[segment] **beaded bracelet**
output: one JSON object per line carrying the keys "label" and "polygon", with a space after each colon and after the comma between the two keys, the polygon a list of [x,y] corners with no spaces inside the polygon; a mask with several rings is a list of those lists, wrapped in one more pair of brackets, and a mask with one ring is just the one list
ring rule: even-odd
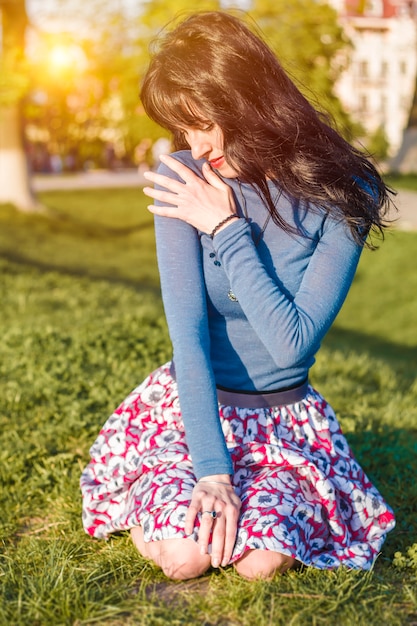
{"label": "beaded bracelet", "polygon": [[233,487],[234,486],[230,483],[220,481],[210,480],[199,480],[197,484],[208,483],[223,485],[231,487]]}
{"label": "beaded bracelet", "polygon": [[233,213],[218,223],[214,228],[210,234],[211,239],[213,239],[217,231],[224,225],[229,221],[234,218],[238,218],[240,216],[236,213]]}

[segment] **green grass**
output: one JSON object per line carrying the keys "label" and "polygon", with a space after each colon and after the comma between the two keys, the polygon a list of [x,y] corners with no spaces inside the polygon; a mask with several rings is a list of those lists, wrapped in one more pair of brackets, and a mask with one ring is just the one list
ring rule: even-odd
{"label": "green grass", "polygon": [[51,215],[16,214],[11,206],[2,207],[0,214],[0,245],[3,257],[20,264],[28,264],[41,270],[56,270],[61,273],[122,282],[129,284],[157,288],[157,279],[155,271],[153,237],[153,216],[146,210],[141,189],[123,189],[111,189],[63,192],[50,192],[42,196],[44,205],[50,209]]}
{"label": "green grass", "polygon": [[310,570],[289,573],[270,582],[250,583],[240,579],[230,568],[188,583],[173,583],[149,563],[139,557],[124,532],[106,542],[92,540],[82,531],[79,475],[88,459],[88,449],[109,413],[149,371],[170,357],[170,347],[160,299],[151,219],[139,189],[44,193],[41,200],[56,212],[50,217],[17,214],[11,207],[0,207],[1,324],[0,361],[0,624],[42,626],[98,624],[115,625],[229,626],[413,624],[417,622],[417,435],[417,298],[416,246],[417,233],[392,231],[377,252],[364,252],[354,284],[341,314],[325,341],[312,372],[312,380],[334,405],[346,434],[361,464],[396,511],[397,522],[372,573]]}
{"label": "green grass", "polygon": [[417,174],[405,174],[391,173],[383,177],[386,181],[392,188],[397,189],[406,189],[412,191],[417,191]]}

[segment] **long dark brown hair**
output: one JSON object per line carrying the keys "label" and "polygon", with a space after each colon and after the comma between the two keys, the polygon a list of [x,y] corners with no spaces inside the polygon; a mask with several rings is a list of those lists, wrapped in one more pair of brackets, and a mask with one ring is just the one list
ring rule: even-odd
{"label": "long dark brown hair", "polygon": [[153,56],[143,81],[140,95],[146,113],[155,121],[172,132],[176,149],[188,149],[181,128],[188,127],[205,128],[209,122],[217,124],[224,134],[224,153],[226,160],[238,173],[241,179],[254,185],[271,213],[274,222],[286,230],[292,230],[274,207],[267,180],[272,178],[283,192],[309,205],[343,217],[349,225],[355,240],[363,243],[365,234],[373,229],[382,234],[392,191],[387,187],[370,159],[350,144],[335,130],[327,119],[312,106],[288,76],[270,48],[238,18],[224,11],[194,13],[157,41],[158,48]]}

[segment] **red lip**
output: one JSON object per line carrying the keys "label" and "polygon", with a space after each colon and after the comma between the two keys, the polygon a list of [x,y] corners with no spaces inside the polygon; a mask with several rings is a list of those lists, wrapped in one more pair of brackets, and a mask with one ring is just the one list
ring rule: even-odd
{"label": "red lip", "polygon": [[218,168],[221,167],[224,163],[224,158],[225,157],[221,156],[217,158],[209,161],[210,165],[214,168]]}

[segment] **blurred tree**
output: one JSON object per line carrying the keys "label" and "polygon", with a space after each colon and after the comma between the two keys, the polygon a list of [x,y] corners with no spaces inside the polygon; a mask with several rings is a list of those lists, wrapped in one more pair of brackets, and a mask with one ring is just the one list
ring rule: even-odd
{"label": "blurred tree", "polygon": [[[152,42],[161,30],[167,26],[169,27],[197,9],[195,0],[146,0],[143,4],[143,10],[140,17],[140,27],[136,33],[136,39],[137,49],[139,53],[137,59],[132,62],[137,63],[138,75],[138,80],[133,83],[124,83],[124,96],[123,101],[127,104],[126,121],[129,125],[130,140],[136,146],[144,138],[154,142],[161,137],[169,137],[169,133],[158,126],[147,117],[139,101],[140,78],[146,70],[149,60],[149,51],[152,47]],[[198,0],[198,11],[211,10],[220,10],[222,4],[221,0]],[[120,76],[124,75],[122,70]]]}
{"label": "blurred tree", "polygon": [[[349,140],[361,130],[349,118],[334,91],[334,86],[338,77],[345,67],[346,59],[344,52],[350,44],[338,22],[338,13],[325,2],[314,0],[267,0],[253,0],[247,4],[250,8],[245,12],[238,9],[241,3],[225,2],[217,0],[209,0],[199,3],[198,10],[216,10],[227,4],[231,11],[246,19],[248,25],[264,38],[275,52],[285,68],[314,106],[330,116],[333,122]],[[144,28],[142,35],[150,39],[171,19],[183,16],[195,10],[195,3],[191,0],[148,0],[144,6],[142,21]],[[140,119],[143,128],[148,127],[147,134],[155,136],[154,126],[150,123]]]}
{"label": "blurred tree", "polygon": [[329,114],[341,132],[350,138],[359,130],[352,122],[334,92],[334,86],[346,63],[345,49],[351,45],[338,22],[338,15],[335,9],[325,2],[314,0],[252,0],[249,14],[259,27],[264,38],[275,52],[284,67],[304,94],[317,109]]}
{"label": "blurred tree", "polygon": [[417,174],[417,80],[416,82],[408,122],[406,127],[404,130],[401,144],[396,155],[391,160],[389,164],[390,171],[403,174]]}
{"label": "blurred tree", "polygon": [[25,103],[26,134],[30,142],[33,165],[36,170],[49,171],[55,162],[60,168],[72,170],[78,169],[85,163],[92,161],[99,162],[103,151],[103,146],[108,139],[104,134],[107,128],[112,126],[114,122],[110,113],[106,114],[105,99],[105,78],[101,74],[96,62],[93,42],[75,37],[69,33],[50,34],[39,33],[36,48],[31,60],[30,87]]}
{"label": "blurred tree", "polygon": [[[39,53],[32,65],[30,94],[26,105],[27,133],[39,149],[47,145],[48,152],[59,155],[65,168],[68,161],[78,169],[86,165],[102,166],[130,164],[134,158],[136,147],[148,135],[157,134],[156,127],[150,127],[149,120],[144,121],[143,111],[139,108],[139,89],[140,75],[147,58],[147,30],[138,15],[125,15],[122,2],[109,2],[104,6],[97,0],[82,4],[81,0],[55,0],[59,6],[60,16],[72,30],[60,34],[58,39],[52,34],[40,33]],[[67,65],[53,66],[51,56],[58,45],[60,49],[78,48],[86,63],[70,62],[68,51],[66,55]],[[42,26],[45,30],[54,14],[44,12]],[[76,5],[80,12],[74,14]],[[78,31],[73,25],[79,25]]]}
{"label": "blurred tree", "polygon": [[[95,29],[89,40],[78,38],[78,45],[83,49],[88,60],[88,67],[82,74],[78,71],[72,78],[59,76],[52,83],[47,71],[31,73],[48,100],[36,102],[37,90],[33,84],[30,112],[32,124],[49,137],[49,144],[59,148],[66,155],[71,146],[79,162],[91,161],[99,165],[108,166],[107,155],[114,149],[117,163],[132,163],[141,151],[140,147],[144,141],[151,144],[166,133],[147,118],[139,101],[140,78],[146,68],[149,58],[148,48],[151,41],[160,29],[174,16],[195,10],[195,5],[189,0],[153,0],[144,3],[141,11],[135,16],[126,15],[121,3],[108,3],[105,15],[100,14],[100,22],[95,24]],[[199,10],[220,8],[220,0],[200,0]],[[67,0],[61,0],[61,11],[66,10]],[[85,24],[89,19],[88,14],[84,14]],[[72,0],[72,7],[78,3]]]}
{"label": "blurred tree", "polygon": [[369,153],[379,162],[384,160],[387,158],[389,150],[389,142],[387,138],[384,126],[381,125],[370,135],[367,142],[366,147]]}
{"label": "blurred tree", "polygon": [[[145,156],[144,148],[166,133],[147,118],[139,101],[140,78],[146,68],[149,58],[148,48],[151,41],[166,24],[196,10],[195,0],[144,0],[132,15],[121,1],[104,3],[99,0],[55,0],[55,9],[42,6],[43,23],[38,22],[38,44],[45,47],[38,56],[31,52],[30,71],[26,73],[27,80],[15,85],[14,92],[24,93],[23,84],[28,87],[25,103],[26,133],[32,145],[52,155],[68,169],[78,168],[89,162],[99,166],[111,166],[115,157],[118,164],[131,163],[136,155]],[[315,0],[293,0],[290,4],[280,0],[253,0],[247,16],[249,26],[255,28],[254,19],[259,25],[263,35],[307,96],[316,106],[332,113],[341,129],[352,127],[332,89],[342,67],[345,58],[343,51],[348,44],[337,22],[337,13],[327,5]],[[220,0],[200,0],[197,10],[217,10],[227,5]],[[49,18],[55,19],[55,26],[63,23],[69,32],[47,33]],[[7,6],[18,5],[24,9],[23,0],[7,0]],[[24,26],[19,39],[21,51]],[[21,72],[14,72],[15,77],[24,76]],[[0,0],[0,6],[6,6],[6,0]],[[18,32],[16,19],[13,28]],[[12,80],[7,80],[11,91]]]}
{"label": "blurred tree", "polygon": [[31,190],[26,157],[23,144],[22,113],[22,99],[27,87],[24,69],[25,61],[25,35],[27,23],[27,18],[24,0],[0,0],[1,31],[2,35],[0,45],[0,108],[0,202],[10,202],[23,211],[33,211],[40,208]]}

